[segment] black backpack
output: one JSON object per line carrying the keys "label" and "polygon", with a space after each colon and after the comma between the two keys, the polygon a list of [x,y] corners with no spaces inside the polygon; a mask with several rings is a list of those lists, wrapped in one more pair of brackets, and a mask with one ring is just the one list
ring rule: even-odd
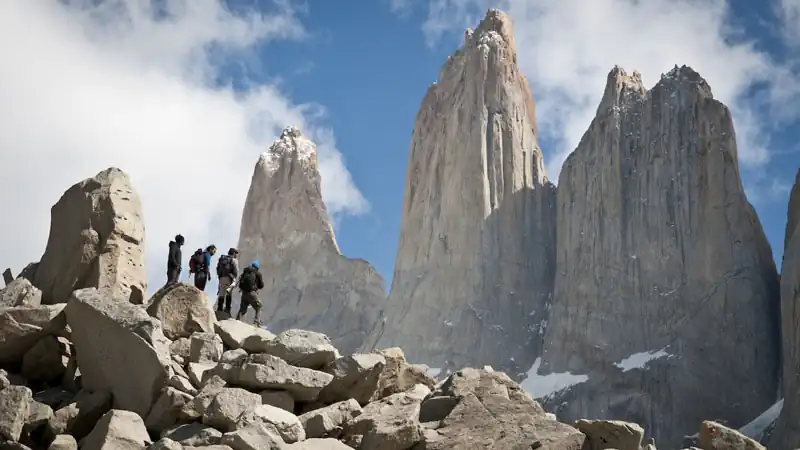
{"label": "black backpack", "polygon": [[256,270],[251,267],[244,268],[244,270],[238,284],[239,288],[244,292],[252,292],[257,290]]}
{"label": "black backpack", "polygon": [[233,259],[230,255],[222,255],[219,259],[216,269],[218,278],[229,276],[234,272]]}
{"label": "black backpack", "polygon": [[193,255],[190,259],[189,264],[190,272],[196,273],[200,273],[205,271],[204,253],[202,249],[198,249]]}

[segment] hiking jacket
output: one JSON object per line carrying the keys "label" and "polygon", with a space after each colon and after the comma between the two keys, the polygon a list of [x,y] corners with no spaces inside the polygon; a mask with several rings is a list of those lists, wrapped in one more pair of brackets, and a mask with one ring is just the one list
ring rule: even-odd
{"label": "hiking jacket", "polygon": [[168,269],[172,269],[181,267],[182,253],[180,246],[174,241],[169,241],[169,248],[167,266]]}
{"label": "hiking jacket", "polygon": [[203,256],[204,260],[205,272],[210,275],[210,265],[211,267],[212,256],[208,251],[204,251]]}
{"label": "hiking jacket", "polygon": [[264,284],[263,277],[260,271],[260,270],[255,269],[251,266],[249,266],[243,270],[246,272],[247,271],[255,271],[255,275],[256,287],[257,288],[252,291],[242,291],[245,292],[251,293],[256,290],[260,290],[264,288]]}

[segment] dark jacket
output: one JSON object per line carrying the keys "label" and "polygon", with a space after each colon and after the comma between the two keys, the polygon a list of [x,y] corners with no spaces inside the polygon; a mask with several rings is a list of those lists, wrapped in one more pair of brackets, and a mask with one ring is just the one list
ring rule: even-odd
{"label": "dark jacket", "polygon": [[170,241],[169,245],[169,249],[167,265],[167,269],[172,269],[181,267],[182,253],[180,246],[174,241]]}
{"label": "dark jacket", "polygon": [[[256,290],[260,290],[264,288],[264,284],[263,277],[260,271],[256,269],[251,266],[247,266],[243,271],[243,275],[249,272],[255,272],[256,289],[249,292],[252,292]],[[240,282],[241,284],[241,279]]]}

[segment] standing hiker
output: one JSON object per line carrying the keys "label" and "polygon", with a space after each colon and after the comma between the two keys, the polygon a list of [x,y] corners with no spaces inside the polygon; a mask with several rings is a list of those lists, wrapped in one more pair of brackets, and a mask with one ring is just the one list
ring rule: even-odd
{"label": "standing hiker", "polygon": [[246,314],[248,306],[252,305],[255,312],[254,325],[260,328],[260,319],[261,303],[258,296],[257,291],[264,288],[264,283],[262,275],[259,270],[260,266],[259,261],[253,261],[251,265],[245,268],[239,280],[238,286],[242,293],[240,308],[235,319],[239,320],[243,319]]}
{"label": "standing hiker", "polygon": [[232,295],[232,291],[239,273],[238,260],[238,250],[235,248],[230,248],[227,255],[223,255],[219,258],[216,269],[219,282],[217,305],[217,311],[223,311],[230,315],[231,311]]}
{"label": "standing hiker", "polygon": [[173,284],[178,282],[181,270],[182,253],[181,248],[185,241],[183,235],[177,234],[174,240],[169,242],[169,248],[167,266],[167,284]]}
{"label": "standing hiker", "polygon": [[191,258],[189,263],[190,269],[190,274],[194,273],[194,286],[201,290],[204,290],[207,282],[211,278],[210,271],[211,260],[216,251],[216,247],[212,244],[205,249],[207,250],[198,249]]}

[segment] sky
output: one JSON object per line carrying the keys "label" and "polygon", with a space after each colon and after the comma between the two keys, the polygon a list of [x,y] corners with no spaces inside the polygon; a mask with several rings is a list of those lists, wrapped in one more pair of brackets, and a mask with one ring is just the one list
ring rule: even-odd
{"label": "sky", "polygon": [[532,87],[548,176],[556,183],[561,164],[589,125],[601,96],[607,74],[614,65],[640,71],[648,88],[675,65],[690,65],[708,81],[716,98],[728,105],[734,117],[743,182],[780,263],[788,195],[799,164],[800,0],[592,0],[350,0],[8,0],[0,2],[0,34],[3,62],[0,80],[0,208],[7,218],[0,222],[0,265],[17,273],[28,263],[39,259],[45,247],[50,223],[50,208],[69,186],[114,165],[127,172],[141,198],[145,220],[147,266],[151,293],[164,283],[167,243],[177,232],[186,236],[185,254],[214,242],[223,251],[237,243],[242,208],[255,162],[286,125],[295,125],[317,143],[323,193],[342,253],[371,262],[390,285],[399,234],[403,189],[413,122],[422,97],[448,55],[462,43],[464,28],[476,26],[488,7],[500,7],[513,16],[519,63]]}

